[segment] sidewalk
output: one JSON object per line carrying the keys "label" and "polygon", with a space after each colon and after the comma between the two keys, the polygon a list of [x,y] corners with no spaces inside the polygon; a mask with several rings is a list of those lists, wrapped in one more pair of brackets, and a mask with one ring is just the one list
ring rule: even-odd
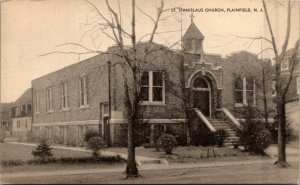
{"label": "sidewalk", "polygon": [[[265,164],[270,164],[274,163],[274,159],[267,159],[265,160],[255,160],[239,161],[219,162],[211,163],[213,162],[208,163],[204,163],[174,164],[170,165],[162,164],[152,164],[140,166],[139,169],[140,171],[155,170],[159,169],[160,170],[182,169],[193,168],[197,168],[218,167],[229,166],[240,165],[244,165]],[[23,173],[25,172],[11,173],[2,173],[1,176],[2,179],[7,178],[34,177],[45,176],[57,176],[74,175],[81,174],[79,175],[86,174],[107,173],[120,172],[124,172],[125,168],[124,167],[120,168],[95,169],[91,169],[71,170],[55,171],[37,172]]]}
{"label": "sidewalk", "polygon": [[[160,170],[184,169],[193,168],[223,167],[226,166],[244,165],[267,164],[273,164],[276,160],[275,155],[276,157],[277,148],[276,146],[272,146],[267,149],[267,153],[272,157],[271,159],[255,160],[231,161],[217,162],[195,163],[174,164],[168,165],[167,163],[155,164],[146,164],[139,166],[139,171],[155,170],[159,169]],[[85,174],[108,173],[112,173],[116,172],[120,173],[124,172],[125,168],[123,167],[119,167],[117,168],[95,169],[67,170],[59,171],[33,172],[27,173],[22,172],[14,173],[1,173],[1,179],[8,178],[28,177],[51,176],[80,175]],[[298,149],[292,148],[287,148],[287,153],[292,156],[287,160],[291,162],[294,161],[298,161]],[[83,148],[69,147],[57,146],[53,146],[53,148],[65,149],[77,151],[91,152]],[[136,156],[137,160],[141,161],[154,160],[159,160],[161,159],[147,158],[149,157]],[[105,155],[119,155],[122,157],[127,158],[126,154],[117,153],[113,152],[105,151]],[[24,145],[35,146],[35,144],[24,143],[20,143],[12,142],[12,144],[20,144]]]}

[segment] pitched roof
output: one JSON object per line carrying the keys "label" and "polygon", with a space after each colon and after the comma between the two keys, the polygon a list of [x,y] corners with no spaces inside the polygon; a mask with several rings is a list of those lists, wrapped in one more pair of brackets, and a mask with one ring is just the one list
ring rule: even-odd
{"label": "pitched roof", "polygon": [[198,39],[204,39],[204,36],[203,35],[194,23],[195,22],[191,22],[190,26],[189,27],[185,33],[183,37],[184,40],[189,39],[195,38]]}
{"label": "pitched roof", "polygon": [[15,105],[23,103],[31,102],[32,100],[32,93],[31,88],[28,88],[14,103]]}

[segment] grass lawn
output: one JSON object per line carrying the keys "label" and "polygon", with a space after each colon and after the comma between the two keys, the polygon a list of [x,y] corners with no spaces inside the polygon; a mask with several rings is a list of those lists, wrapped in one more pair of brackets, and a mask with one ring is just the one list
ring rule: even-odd
{"label": "grass lawn", "polygon": [[[264,156],[252,155],[247,152],[244,152],[239,149],[234,149],[227,147],[209,147],[209,152],[207,151],[207,147],[201,147],[183,146],[179,146],[173,151],[173,155],[167,155],[162,151],[157,151],[153,148],[149,148],[137,147],[136,149],[136,153],[138,156],[142,156],[162,159],[166,159],[170,164],[175,163],[189,163],[206,162],[229,161],[247,160],[266,159],[270,159],[270,157],[266,155]],[[113,152],[126,153],[128,148],[110,147],[112,148],[105,149]],[[215,152],[215,157],[214,155]]]}
{"label": "grass lawn", "polygon": [[[0,149],[1,147],[0,156],[0,160],[21,160],[26,161],[32,159],[34,159],[33,155],[31,153],[35,148],[34,146],[24,145],[14,144],[4,143],[0,143]],[[61,149],[57,149],[53,148],[52,150],[53,156],[58,158],[63,157],[87,157],[92,155],[88,152],[80,151],[74,151]]]}
{"label": "grass lawn", "polygon": [[[35,171],[70,170],[78,169],[97,168],[114,168],[120,166],[124,166],[125,169],[125,163],[106,163],[101,164],[62,164],[36,164],[28,165],[30,164],[25,164],[17,166],[1,166],[0,173],[5,172],[16,172]],[[30,152],[36,147],[33,146],[23,145],[4,143],[0,143],[0,161],[7,160],[19,160],[26,161],[30,160],[34,158]],[[62,149],[52,149],[52,154],[53,152],[54,157],[58,158],[63,157],[87,157],[91,156],[91,153],[82,151],[74,151]]]}

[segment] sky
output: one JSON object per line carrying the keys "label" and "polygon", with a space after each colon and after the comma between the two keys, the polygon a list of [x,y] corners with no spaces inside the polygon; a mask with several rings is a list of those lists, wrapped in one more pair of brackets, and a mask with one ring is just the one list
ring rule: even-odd
{"label": "sky", "polygon": [[[91,54],[84,55],[55,53],[44,55],[55,51],[64,52],[84,52],[82,48],[72,45],[60,45],[67,43],[77,43],[93,50],[104,51],[115,43],[97,29],[96,24],[103,22],[89,3],[83,0],[9,0],[1,2],[1,97],[0,102],[8,102],[15,101],[26,89],[30,88],[32,80],[95,55]],[[218,54],[224,57],[233,52],[244,50],[254,53],[259,53],[262,49],[272,47],[269,43],[257,40],[251,44],[251,40],[242,37],[256,37],[261,35],[270,39],[264,15],[260,10],[263,8],[260,0],[165,0],[165,8],[169,9],[162,15],[163,20],[159,22],[158,29],[153,42],[166,45],[172,45],[180,40],[181,36],[191,23],[190,12],[171,12],[171,8],[177,7],[189,9],[193,8],[199,10],[193,13],[195,23],[204,36],[204,52]],[[286,0],[273,0],[267,2],[271,20],[278,46],[282,44],[284,39],[286,26]],[[148,33],[153,29],[152,20],[136,9],[136,25],[137,39]],[[292,48],[299,36],[299,0],[293,4],[292,15],[292,24],[290,40],[288,48]],[[127,32],[131,33],[131,0],[119,0],[122,24]],[[157,8],[160,4],[158,0],[137,0],[137,7],[152,17],[156,16]],[[110,17],[104,0],[88,0],[95,5],[104,16]],[[253,12],[228,12],[226,8],[250,8]],[[118,0],[109,0],[110,5],[119,13],[119,7]],[[262,54],[264,58],[273,57],[273,52],[270,50]],[[211,9],[224,9],[226,12],[216,12]],[[259,12],[254,12],[252,8],[256,8]],[[141,41],[146,41],[150,37],[146,37]],[[130,44],[128,38],[125,43]]]}

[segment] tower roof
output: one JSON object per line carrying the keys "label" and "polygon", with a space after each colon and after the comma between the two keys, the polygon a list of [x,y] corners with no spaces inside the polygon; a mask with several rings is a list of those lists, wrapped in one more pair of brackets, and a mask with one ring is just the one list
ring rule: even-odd
{"label": "tower roof", "polygon": [[196,39],[204,39],[204,36],[203,35],[194,23],[192,20],[191,23],[189,27],[183,36],[182,40],[183,38],[183,40],[195,38]]}

